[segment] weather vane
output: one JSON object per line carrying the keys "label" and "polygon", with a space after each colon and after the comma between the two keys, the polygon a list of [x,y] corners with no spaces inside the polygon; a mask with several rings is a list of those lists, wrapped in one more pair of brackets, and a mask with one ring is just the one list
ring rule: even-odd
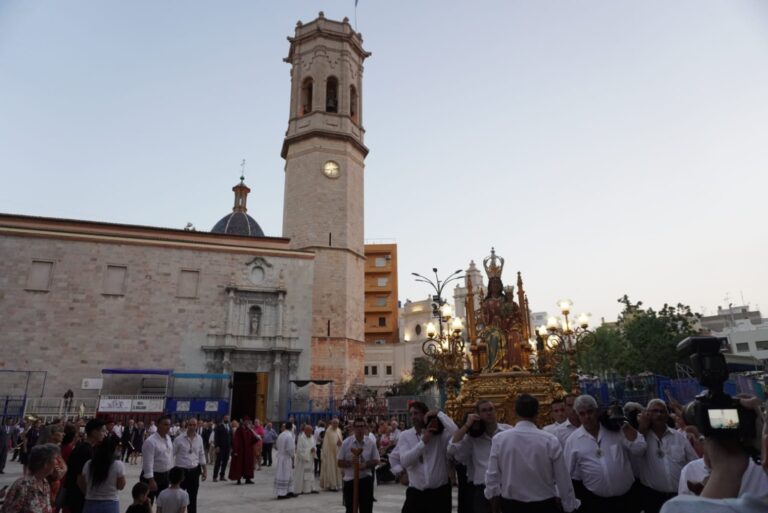
{"label": "weather vane", "polygon": [[241,176],[240,178],[242,183],[244,180],[244,173],[246,161],[246,159],[242,159],[241,164]]}

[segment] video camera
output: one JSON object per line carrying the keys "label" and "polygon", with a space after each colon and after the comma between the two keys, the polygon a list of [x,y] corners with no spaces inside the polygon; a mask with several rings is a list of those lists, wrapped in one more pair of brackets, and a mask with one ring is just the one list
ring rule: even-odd
{"label": "video camera", "polygon": [[727,339],[723,337],[701,336],[687,337],[677,345],[677,350],[680,355],[688,358],[697,380],[706,389],[684,408],[684,419],[687,424],[696,426],[704,436],[717,439],[738,441],[745,446],[751,445],[756,435],[756,412],[743,407],[738,399],[732,397],[724,392],[723,386],[729,375],[725,358],[721,350]]}

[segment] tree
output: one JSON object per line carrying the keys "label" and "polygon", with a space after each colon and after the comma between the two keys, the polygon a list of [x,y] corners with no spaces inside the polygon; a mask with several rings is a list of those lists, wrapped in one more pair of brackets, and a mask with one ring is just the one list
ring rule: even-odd
{"label": "tree", "polygon": [[701,315],[693,312],[689,306],[679,303],[675,307],[665,303],[658,312],[651,308],[641,309],[642,302],[633,304],[626,295],[617,300],[626,306],[619,319],[618,326],[627,347],[627,357],[628,371],[647,371],[671,377],[675,375],[675,364],[680,361],[676,349],[677,344],[686,337],[698,334],[697,322]]}
{"label": "tree", "polygon": [[428,385],[432,376],[432,370],[428,360],[424,357],[418,357],[414,359],[410,377],[392,385],[390,391],[389,395],[405,396],[410,395],[420,395]]}
{"label": "tree", "polygon": [[665,303],[658,312],[651,308],[644,309],[641,301],[634,303],[625,295],[617,301],[625,306],[615,327],[601,326],[595,330],[595,336],[592,343],[583,347],[578,354],[578,366],[581,371],[604,378],[612,374],[634,374],[646,371],[671,377],[675,375],[675,365],[679,360],[676,350],[677,343],[686,337],[698,334],[697,321],[701,314],[692,312],[691,307],[678,303],[675,307]]}

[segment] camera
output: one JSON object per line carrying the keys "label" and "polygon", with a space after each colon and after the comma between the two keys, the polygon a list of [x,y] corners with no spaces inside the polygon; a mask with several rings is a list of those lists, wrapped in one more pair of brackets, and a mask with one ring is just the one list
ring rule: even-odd
{"label": "camera", "polygon": [[738,400],[725,393],[723,387],[729,375],[725,358],[721,350],[727,339],[723,337],[697,336],[686,338],[678,344],[677,351],[683,357],[688,357],[690,365],[699,383],[706,388],[690,403],[684,409],[684,419],[687,424],[696,426],[705,437],[711,437],[716,439],[737,441],[746,446],[751,444],[756,435],[756,412],[743,407]]}
{"label": "camera", "polygon": [[444,426],[438,417],[436,413],[428,413],[425,417],[425,424],[427,428],[432,430],[436,434],[440,434],[444,431]]}
{"label": "camera", "polygon": [[476,420],[470,427],[468,433],[470,437],[477,438],[482,436],[486,431],[486,426],[484,421],[480,419]]}
{"label": "camera", "polygon": [[600,423],[607,429],[611,431],[619,431],[626,422],[630,421],[625,415],[622,406],[616,401],[614,401],[605,409],[599,417]]}

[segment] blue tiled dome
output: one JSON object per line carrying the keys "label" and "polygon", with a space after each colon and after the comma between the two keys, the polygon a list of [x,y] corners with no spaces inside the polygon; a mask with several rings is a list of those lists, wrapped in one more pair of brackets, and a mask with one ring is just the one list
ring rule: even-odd
{"label": "blue tiled dome", "polygon": [[218,233],[234,235],[260,237],[264,237],[264,232],[257,222],[245,212],[231,212],[218,221],[211,231],[213,233]]}

